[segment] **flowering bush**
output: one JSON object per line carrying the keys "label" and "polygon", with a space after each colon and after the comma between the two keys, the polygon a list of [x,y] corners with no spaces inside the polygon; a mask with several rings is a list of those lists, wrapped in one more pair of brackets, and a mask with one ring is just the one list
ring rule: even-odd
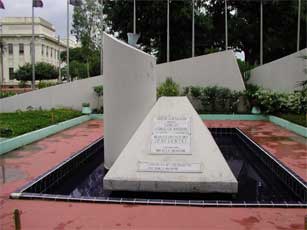
{"label": "flowering bush", "polygon": [[[298,92],[284,93],[267,90],[255,85],[247,85],[245,91],[234,91],[227,88],[215,86],[201,87],[198,86],[184,87],[181,95],[188,96],[192,103],[193,104],[198,104],[194,102],[198,100],[202,108],[197,108],[199,113],[243,113],[239,111],[238,107],[244,107],[243,112],[250,112],[250,106],[259,106],[263,114],[276,114],[287,113],[302,114],[307,112],[307,89]],[[158,96],[179,96],[179,85],[175,83],[172,79],[167,79],[158,89]]]}

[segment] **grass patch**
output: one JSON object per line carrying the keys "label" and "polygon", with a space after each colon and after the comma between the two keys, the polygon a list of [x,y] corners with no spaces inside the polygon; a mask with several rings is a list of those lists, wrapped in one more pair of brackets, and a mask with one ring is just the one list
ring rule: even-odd
{"label": "grass patch", "polygon": [[26,111],[24,112],[20,111],[12,113],[0,113],[0,137],[4,137],[9,138],[17,136],[36,130],[58,123],[67,120],[77,117],[82,115],[81,112],[69,109],[54,109],[50,110],[42,110]]}
{"label": "grass patch", "polygon": [[307,125],[306,114],[278,114],[277,116],[284,119],[296,124],[306,127],[307,127]]}

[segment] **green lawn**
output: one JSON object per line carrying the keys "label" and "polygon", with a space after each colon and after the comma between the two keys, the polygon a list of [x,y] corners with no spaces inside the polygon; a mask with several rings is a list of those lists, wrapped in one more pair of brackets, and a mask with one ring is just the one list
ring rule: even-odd
{"label": "green lawn", "polygon": [[306,114],[278,114],[277,116],[294,123],[302,126],[307,127],[307,125]]}
{"label": "green lawn", "polygon": [[0,137],[4,137],[8,138],[13,137],[29,132],[36,130],[67,120],[77,117],[82,115],[81,112],[69,109],[56,109],[52,110],[40,110],[20,112],[8,113],[0,113]]}

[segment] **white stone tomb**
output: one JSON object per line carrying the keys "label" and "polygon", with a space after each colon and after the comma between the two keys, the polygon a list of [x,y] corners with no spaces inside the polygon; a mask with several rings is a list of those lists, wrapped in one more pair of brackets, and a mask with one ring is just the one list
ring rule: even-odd
{"label": "white stone tomb", "polygon": [[162,192],[211,193],[215,192],[222,193],[237,193],[238,187],[238,183],[207,127],[205,126],[189,101],[186,97],[162,97],[157,102],[136,131],[115,162],[104,178],[104,189],[115,191],[139,191]]}

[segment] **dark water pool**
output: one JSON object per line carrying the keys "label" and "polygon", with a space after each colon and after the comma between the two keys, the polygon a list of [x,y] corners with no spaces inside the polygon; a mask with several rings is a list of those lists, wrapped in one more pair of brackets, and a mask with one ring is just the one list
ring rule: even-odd
{"label": "dark water pool", "polygon": [[22,190],[21,197],[30,198],[58,199],[114,202],[170,204],[209,205],[223,206],[224,205],[233,206],[237,205],[248,206],[283,206],[304,207],[306,204],[306,185],[300,178],[263,150],[238,129],[210,129],[212,134],[239,183],[238,194],[234,195],[216,194],[160,193],[136,192],[111,192],[103,190],[103,178],[106,172],[103,166],[103,140],[98,141],[90,147],[56,168]]}

